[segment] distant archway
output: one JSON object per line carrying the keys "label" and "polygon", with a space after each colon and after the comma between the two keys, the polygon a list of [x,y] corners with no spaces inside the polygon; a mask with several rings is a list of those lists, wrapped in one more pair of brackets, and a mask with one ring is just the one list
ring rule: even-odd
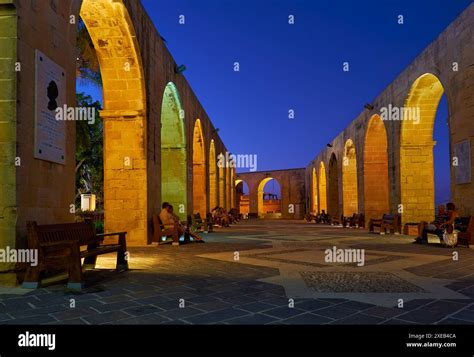
{"label": "distant archway", "polygon": [[311,184],[312,195],[311,199],[312,205],[312,211],[313,213],[317,213],[319,211],[318,206],[318,194],[317,179],[317,175],[316,170],[317,169],[313,168],[312,173],[312,186]]}
{"label": "distant archway", "polygon": [[328,213],[333,217],[339,218],[340,213],[339,208],[339,184],[337,158],[333,152],[330,159],[328,169]]}
{"label": "distant archway", "polygon": [[269,182],[274,181],[278,185],[277,190],[281,192],[281,187],[277,180],[271,177],[267,177],[260,182],[258,186],[258,199],[257,203],[258,207],[258,218],[281,218],[281,197],[279,197],[274,193],[265,192],[265,187]]}
{"label": "distant archway", "polygon": [[197,119],[194,126],[193,141],[193,213],[200,212],[201,217],[205,217],[207,213],[207,209],[206,200],[207,196],[206,185],[206,162],[204,138],[202,132],[201,121]]}
{"label": "distant archway", "polygon": [[161,201],[171,203],[175,208],[176,213],[184,220],[186,217],[187,195],[186,154],[186,135],[184,125],[184,113],[176,86],[170,82],[165,87],[162,103],[161,116]]}
{"label": "distant archway", "polygon": [[210,189],[209,196],[210,208],[213,209],[218,205],[218,189],[217,176],[216,153],[214,140],[211,140],[209,151],[209,191]]}
{"label": "distant archway", "polygon": [[433,148],[435,144],[433,137],[433,128],[439,102],[444,92],[443,85],[437,77],[430,73],[425,73],[416,79],[411,87],[404,105],[404,111],[401,124],[400,161],[400,185],[403,223],[408,222],[433,221],[435,212],[434,169]]}
{"label": "distant archway", "polygon": [[342,164],[343,186],[343,212],[344,216],[351,216],[355,213],[358,213],[358,192],[357,171],[357,167],[356,150],[355,145],[351,139],[348,139],[345,144],[344,151],[344,155]]}
{"label": "distant archway", "polygon": [[323,161],[322,160],[319,166],[319,181],[318,179],[319,187],[319,207],[320,211],[324,210],[327,214],[328,210],[327,203],[327,186],[326,173],[326,169]]}
{"label": "distant archway", "polygon": [[388,151],[387,136],[385,126],[379,115],[374,115],[369,121],[365,137],[364,152],[364,198],[365,216],[366,220],[372,219],[380,219],[384,213],[388,213],[389,209],[389,192],[388,169]]}

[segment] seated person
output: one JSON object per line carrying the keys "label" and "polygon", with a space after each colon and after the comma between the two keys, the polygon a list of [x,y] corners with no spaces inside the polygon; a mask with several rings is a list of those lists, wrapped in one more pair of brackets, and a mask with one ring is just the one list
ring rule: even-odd
{"label": "seated person", "polygon": [[162,222],[165,228],[172,228],[176,226],[178,231],[178,235],[181,236],[185,233],[192,237],[197,242],[204,242],[201,237],[190,231],[188,227],[182,225],[180,221],[178,216],[174,214],[173,210],[173,206],[167,202],[162,203],[162,209],[159,215]]}
{"label": "seated person", "polygon": [[324,211],[326,210],[322,210],[320,215],[319,216],[319,223],[329,223],[329,215]]}
{"label": "seated person", "polygon": [[438,214],[433,222],[429,224],[425,222],[421,222],[419,226],[419,232],[421,231],[420,237],[417,237],[414,243],[428,243],[428,234],[434,234],[438,236],[442,244],[444,231],[447,226],[453,226],[456,219],[459,215],[455,207],[454,203],[449,202],[446,207],[447,213],[443,205],[438,206]]}

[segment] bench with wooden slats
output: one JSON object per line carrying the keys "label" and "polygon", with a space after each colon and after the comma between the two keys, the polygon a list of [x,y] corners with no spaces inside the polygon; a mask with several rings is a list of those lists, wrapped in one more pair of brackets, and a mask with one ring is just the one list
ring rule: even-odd
{"label": "bench with wooden slats", "polygon": [[174,245],[179,245],[179,234],[177,226],[169,228],[165,228],[158,214],[154,214],[152,218],[153,222],[153,237],[152,242],[156,242],[160,245],[161,244],[166,244],[171,243]]}
{"label": "bench with wooden slats", "polygon": [[[80,289],[84,286],[83,270],[95,268],[97,256],[110,253],[117,252],[117,261],[116,266],[117,270],[128,270],[128,264],[126,254],[126,232],[121,232],[101,234],[96,233],[94,224],[90,222],[48,225],[39,225],[35,222],[28,222],[28,249],[38,249],[38,266],[28,266],[23,284],[24,288],[34,289],[39,287],[41,283],[41,273],[50,269],[56,270],[65,269],[69,274],[68,289]],[[118,236],[118,244],[104,244],[104,237]],[[80,263],[84,258],[84,265]],[[80,249],[86,246],[85,250]]]}

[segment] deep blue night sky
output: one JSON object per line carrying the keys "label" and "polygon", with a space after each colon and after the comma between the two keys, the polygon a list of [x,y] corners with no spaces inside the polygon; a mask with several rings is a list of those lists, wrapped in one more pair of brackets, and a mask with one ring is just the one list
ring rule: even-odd
{"label": "deep blue night sky", "polygon": [[[141,0],[160,33],[167,41],[168,46],[177,63],[186,65],[185,75],[227,146],[233,153],[258,155],[258,170],[265,170],[306,166],[326,144],[363,110],[363,105],[373,99],[451,22],[470,4],[470,0],[377,0],[353,1],[349,0],[329,1],[279,0],[172,0]],[[436,150],[437,200],[448,198],[449,172],[448,143],[446,122],[447,106],[444,100],[436,120],[435,139],[439,142]],[[350,72],[343,72],[341,64],[346,61],[350,63]],[[179,25],[178,20],[180,14],[185,15],[186,25]],[[295,110],[295,120],[288,119],[288,109]],[[295,25],[288,25],[289,14],[295,15]],[[396,19],[401,13],[404,17],[405,24],[399,25]],[[240,72],[234,72],[233,65],[237,60],[240,64]]]}

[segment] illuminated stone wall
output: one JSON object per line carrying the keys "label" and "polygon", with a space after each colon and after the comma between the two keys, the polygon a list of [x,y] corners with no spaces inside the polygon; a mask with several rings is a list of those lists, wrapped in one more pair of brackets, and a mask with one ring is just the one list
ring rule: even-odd
{"label": "illuminated stone wall", "polygon": [[[76,82],[76,46],[77,24],[70,21],[82,17],[93,41],[100,62],[103,85],[104,110],[100,113],[104,124],[104,195],[106,231],[127,231],[129,245],[145,245],[151,235],[151,215],[159,211],[162,201],[162,170],[170,172],[174,164],[184,168],[180,185],[181,195],[172,198],[178,206],[182,204],[184,210],[181,214],[183,218],[193,210],[193,130],[196,119],[200,118],[204,151],[201,179],[204,193],[202,207],[209,208],[209,144],[214,139],[216,153],[228,151],[184,76],[175,70],[177,65],[141,3],[134,0],[60,0],[40,1],[17,0],[0,2],[0,21],[1,79],[14,79],[3,87],[1,93],[8,102],[2,102],[0,124],[0,155],[5,158],[0,167],[1,188],[0,207],[0,247],[16,241],[17,247],[25,244],[27,220],[36,220],[39,224],[73,222],[74,216],[70,209],[75,196],[75,122],[66,122],[66,164],[62,165],[35,159],[33,155],[34,135],[34,117],[35,49],[40,50],[65,70],[67,81],[67,106],[75,106]],[[166,146],[168,137],[176,134],[166,127],[163,136],[165,149],[179,149],[179,160],[174,156],[162,157],[162,140],[161,126],[169,112],[161,109],[169,104],[165,98],[165,88],[172,82],[182,110],[183,141],[177,146]],[[18,155],[22,164],[14,169],[11,160]],[[21,62],[21,72],[14,72],[14,58]],[[19,89],[15,98],[15,84]]]}
{"label": "illuminated stone wall", "polygon": [[[453,153],[454,145],[466,141],[470,144],[471,162],[471,183],[455,184],[454,168],[451,167],[451,182],[452,200],[457,206],[462,215],[474,215],[474,123],[472,119],[474,115],[474,4],[472,4],[452,23],[380,94],[374,100],[366,99],[374,108],[365,108],[344,131],[330,142],[331,146],[323,149],[306,168],[305,181],[310,184],[313,169],[320,173],[320,163],[323,162],[327,170],[332,153],[337,158],[338,196],[338,211],[343,212],[344,198],[342,176],[344,152],[346,140],[352,140],[355,146],[357,166],[357,203],[358,211],[370,216],[376,216],[385,211],[402,212],[402,222],[417,222],[421,220],[433,220],[435,211],[434,207],[433,138],[432,133],[433,121],[440,97],[445,92],[449,108],[450,152]],[[381,115],[389,105],[399,108],[414,106],[420,108],[420,123],[416,124],[407,120],[384,120],[377,130],[369,130],[371,120],[374,115]],[[329,211],[331,206],[331,180],[328,174],[327,193]],[[305,202],[311,202],[311,188],[306,191]],[[386,131],[386,142],[381,136]],[[386,145],[387,150],[380,149]],[[376,178],[375,170],[380,176]],[[332,199],[337,196],[333,192]]]}

